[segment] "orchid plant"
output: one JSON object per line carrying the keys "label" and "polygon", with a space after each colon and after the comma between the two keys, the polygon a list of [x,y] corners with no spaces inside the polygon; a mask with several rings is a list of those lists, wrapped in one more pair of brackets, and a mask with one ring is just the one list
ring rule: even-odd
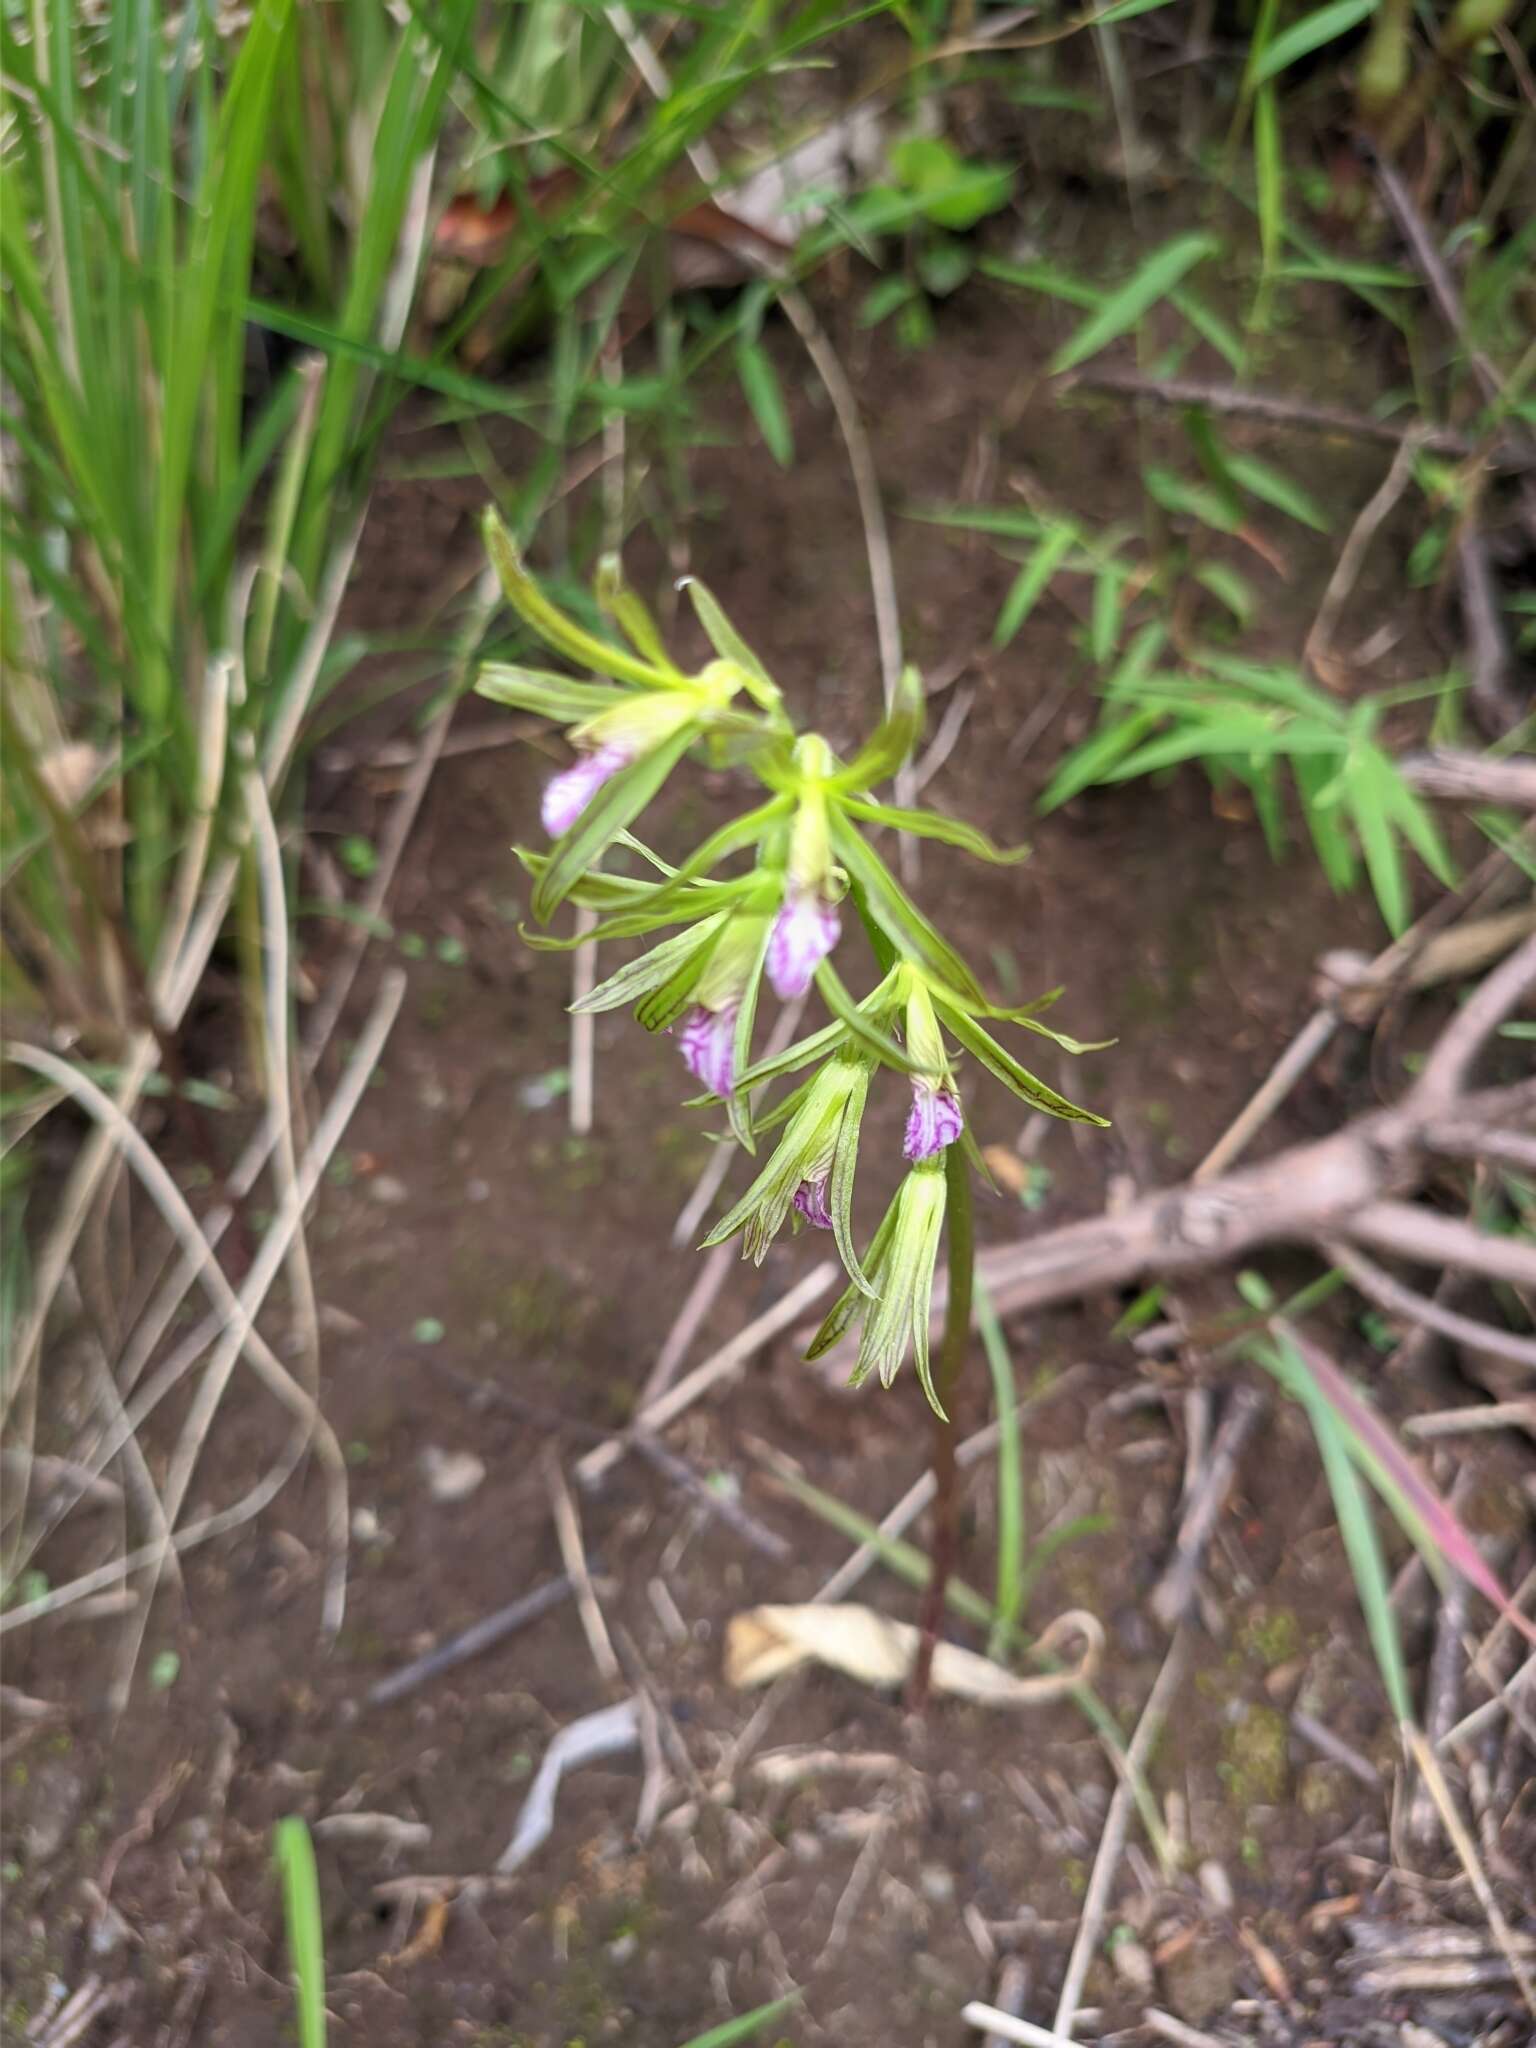
{"label": "orchid plant", "polygon": [[[931,1300],[941,1238],[949,1225],[952,1305],[970,1301],[970,1168],[986,1171],[967,1121],[958,1066],[965,1055],[1031,1107],[1055,1117],[1104,1124],[1030,1073],[994,1035],[996,1025],[1018,1026],[1075,1053],[1093,1049],[1040,1021],[1060,990],[1013,1009],[992,1005],[968,966],[908,895],[875,845],[881,832],[916,834],[997,863],[1022,859],[1028,849],[1000,850],[971,826],[927,809],[897,808],[872,794],[907,761],[922,729],[923,689],[910,669],[876,733],[844,762],[820,734],[796,732],[778,687],[701,582],[685,586],[716,657],[693,675],[674,664],[648,611],[609,556],[596,577],[597,606],[629,644],[598,636],[554,606],[530,574],[495,511],[486,513],[485,541],[512,609],[583,677],[492,661],[479,674],[481,695],[566,726],[576,759],[546,785],[541,812],[549,850],[517,849],[533,878],[532,913],[542,926],[569,900],[597,919],[575,938],[526,933],[541,948],[673,933],[619,968],[575,1006],[590,1013],[630,1006],[646,1031],[670,1033],[701,1094],[694,1105],[723,1108],[733,1137],[749,1154],[776,1138],[755,1179],[704,1240],[711,1246],[735,1237],[759,1265],[784,1227],[829,1230],[849,1281],[810,1347],[816,1358],[862,1323],[853,1384],[875,1374],[887,1388],[910,1352],[925,1394],[941,1423],[966,1334],[947,1328],[941,1372],[933,1372],[929,1339]],[[630,830],[687,754],[701,744],[717,763],[751,772],[764,796],[672,867]],[[854,1234],[853,1196],[865,1102],[881,1070],[896,1072],[911,1089],[901,1186],[861,1257]],[[780,1053],[753,1061],[754,1030],[763,980],[783,1002],[818,991],[829,1021]],[[850,904],[868,935],[880,978],[856,999],[834,965]],[[649,875],[606,873],[599,864],[618,845],[643,863]],[[770,1104],[772,1083],[805,1076]]]}

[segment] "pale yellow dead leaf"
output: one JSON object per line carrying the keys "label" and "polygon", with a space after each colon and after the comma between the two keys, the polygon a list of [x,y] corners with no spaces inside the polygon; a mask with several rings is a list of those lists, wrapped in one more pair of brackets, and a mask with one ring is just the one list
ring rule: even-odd
{"label": "pale yellow dead leaf", "polygon": [[[759,1606],[733,1617],[727,1628],[724,1665],[727,1682],[740,1689],[762,1686],[806,1661],[821,1663],[874,1688],[897,1690],[910,1674],[921,1638],[916,1627],[889,1619],[858,1603]],[[1091,1677],[1104,1648],[1104,1630],[1095,1616],[1076,1609],[1056,1619],[1037,1641],[1046,1652],[1068,1637],[1082,1644],[1077,1663],[1065,1671],[1022,1678],[980,1655],[944,1641],[935,1646],[930,1683],[935,1692],[987,1705],[1007,1708],[1051,1703]]]}

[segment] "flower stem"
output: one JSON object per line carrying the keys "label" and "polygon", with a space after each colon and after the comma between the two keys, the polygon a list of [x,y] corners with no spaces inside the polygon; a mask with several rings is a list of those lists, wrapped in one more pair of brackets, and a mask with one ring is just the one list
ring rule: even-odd
{"label": "flower stem", "polygon": [[969,1338],[974,1274],[974,1237],[970,1170],[960,1143],[951,1143],[945,1150],[948,1289],[945,1321],[936,1376],[936,1392],[949,1420],[933,1412],[931,1466],[935,1482],[930,1572],[921,1610],[919,1651],[908,1687],[908,1707],[921,1714],[926,1706],[933,1655],[948,1584],[956,1560],[959,1502],[954,1410]]}

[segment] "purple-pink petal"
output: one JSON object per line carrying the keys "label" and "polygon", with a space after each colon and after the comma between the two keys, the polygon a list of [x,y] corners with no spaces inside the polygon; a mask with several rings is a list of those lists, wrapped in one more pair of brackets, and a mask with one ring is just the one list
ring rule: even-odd
{"label": "purple-pink petal", "polygon": [[712,1093],[723,1098],[730,1094],[734,1083],[734,1032],[739,1003],[732,1002],[717,1010],[695,1005],[675,1028],[679,1047],[685,1063],[693,1075]]}
{"label": "purple-pink petal", "polygon": [[629,763],[633,756],[629,750],[615,746],[603,746],[580,755],[572,767],[554,776],[546,786],[542,798],[541,817],[544,828],[551,837],[559,838],[571,829],[603,784]]}
{"label": "purple-pink petal", "polygon": [[790,889],[774,922],[767,949],[766,970],[775,992],[783,1001],[799,997],[808,992],[816,967],[833,950],[840,936],[840,913],[813,890]]}
{"label": "purple-pink petal", "polygon": [[796,1191],[793,1200],[794,1207],[814,1228],[833,1229],[833,1219],[827,1204],[827,1176],[803,1180]]}
{"label": "purple-pink petal", "polygon": [[913,1080],[913,1103],[905,1130],[904,1155],[909,1161],[918,1162],[932,1158],[959,1138],[963,1127],[963,1116],[959,1098],[952,1090],[936,1087],[921,1078]]}

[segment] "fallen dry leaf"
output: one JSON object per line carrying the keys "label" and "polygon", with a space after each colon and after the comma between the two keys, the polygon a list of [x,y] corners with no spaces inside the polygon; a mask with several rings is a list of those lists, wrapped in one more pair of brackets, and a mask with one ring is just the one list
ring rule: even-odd
{"label": "fallen dry leaf", "polygon": [[[881,1690],[900,1688],[912,1670],[920,1640],[920,1630],[856,1603],[760,1606],[731,1618],[727,1631],[724,1665],[726,1681],[741,1690],[763,1685],[806,1661],[818,1662]],[[1076,1609],[1057,1618],[1038,1640],[1038,1648],[1048,1650],[1066,1638],[1077,1638],[1083,1646],[1077,1664],[1062,1672],[1022,1678],[987,1658],[942,1641],[935,1646],[930,1684],[936,1692],[1000,1708],[1041,1705],[1063,1698],[1093,1675],[1104,1647],[1104,1630],[1095,1616]]]}

